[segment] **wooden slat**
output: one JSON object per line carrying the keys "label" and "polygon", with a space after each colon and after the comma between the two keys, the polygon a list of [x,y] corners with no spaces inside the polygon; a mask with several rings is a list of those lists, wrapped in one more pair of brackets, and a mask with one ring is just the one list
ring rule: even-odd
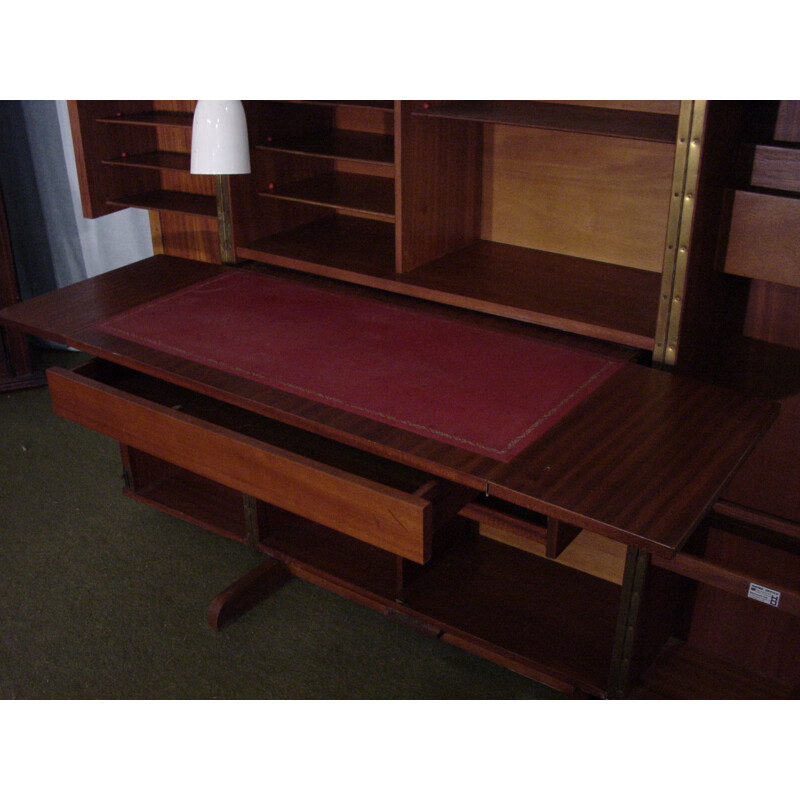
{"label": "wooden slat", "polygon": [[764,145],[754,145],[744,149],[742,157],[750,166],[750,172],[746,179],[755,188],[771,189],[789,192],[800,192],[800,148],[795,148]]}
{"label": "wooden slat", "polygon": [[800,198],[796,198],[742,191],[737,191],[734,197],[727,252],[724,269],[727,273],[779,283],[800,288],[800,237],[796,234],[800,226]]}
{"label": "wooden slat", "polygon": [[190,157],[189,153],[171,152],[151,152],[139,154],[132,154],[113,159],[103,160],[101,163],[117,166],[123,166],[163,170],[175,170],[188,172],[190,168]]}
{"label": "wooden slat", "polygon": [[[741,597],[748,597],[749,592],[754,591],[761,597],[769,597],[771,593],[776,593],[780,596],[776,604],[767,603],[767,605],[796,616],[800,616],[800,591],[780,585],[776,585],[756,575],[737,570],[684,553],[679,553],[672,559],[653,558],[653,564],[702,583]],[[768,590],[760,593],[758,587]],[[754,598],[753,602],[764,602]]]}
{"label": "wooden slat", "polygon": [[97,122],[108,124],[143,125],[149,127],[158,126],[171,126],[183,128],[191,128],[193,123],[193,113],[153,109],[135,113],[128,113],[122,111],[106,116],[101,116]]}

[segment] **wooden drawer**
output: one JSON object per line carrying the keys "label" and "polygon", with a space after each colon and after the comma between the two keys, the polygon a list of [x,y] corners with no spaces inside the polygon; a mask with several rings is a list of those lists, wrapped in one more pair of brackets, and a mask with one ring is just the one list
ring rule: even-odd
{"label": "wooden drawer", "polygon": [[414,470],[145,375],[98,359],[71,371],[55,367],[47,372],[54,410],[63,417],[229,487],[421,564],[431,556],[433,532],[457,512],[475,493]]}

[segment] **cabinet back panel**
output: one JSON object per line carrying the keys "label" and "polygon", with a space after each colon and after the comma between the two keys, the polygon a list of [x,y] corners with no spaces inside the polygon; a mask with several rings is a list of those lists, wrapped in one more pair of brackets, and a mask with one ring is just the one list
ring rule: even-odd
{"label": "cabinet back panel", "polygon": [[209,219],[170,212],[159,212],[161,245],[164,253],[174,256],[214,263],[220,263],[220,244],[217,219]]}
{"label": "cabinet back panel", "polygon": [[670,145],[508,126],[485,127],[482,238],[495,241],[653,271],[661,271],[667,224],[673,164],[673,149]]}
{"label": "cabinet back panel", "polygon": [[394,116],[393,112],[376,109],[345,106],[337,106],[335,114],[335,125],[339,128],[349,130],[379,134],[390,135],[394,133]]}

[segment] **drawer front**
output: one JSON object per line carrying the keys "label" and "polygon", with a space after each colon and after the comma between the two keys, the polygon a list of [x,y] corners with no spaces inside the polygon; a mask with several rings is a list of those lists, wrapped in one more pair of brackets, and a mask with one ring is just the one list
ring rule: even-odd
{"label": "drawer front", "polygon": [[430,484],[411,494],[369,480],[188,415],[107,385],[81,374],[53,367],[47,374],[54,410],[58,415],[222,484],[416,562],[423,563],[430,557],[435,512]]}

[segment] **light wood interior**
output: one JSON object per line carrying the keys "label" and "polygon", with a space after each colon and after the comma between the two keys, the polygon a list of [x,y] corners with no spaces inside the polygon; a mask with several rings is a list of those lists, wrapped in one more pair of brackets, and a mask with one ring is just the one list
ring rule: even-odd
{"label": "light wood interior", "polygon": [[484,137],[484,167],[482,235],[485,239],[658,272],[662,270],[675,147],[667,144],[573,134],[515,126],[486,126]]}

